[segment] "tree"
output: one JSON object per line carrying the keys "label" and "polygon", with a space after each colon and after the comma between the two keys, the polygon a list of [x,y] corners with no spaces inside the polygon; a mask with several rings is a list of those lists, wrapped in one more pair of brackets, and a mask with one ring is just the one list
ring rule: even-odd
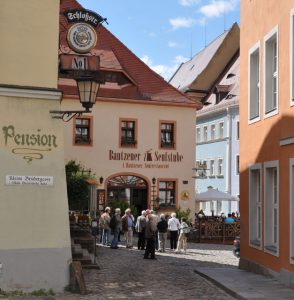
{"label": "tree", "polygon": [[90,174],[83,173],[83,167],[79,164],[72,160],[66,164],[66,170],[67,188],[69,207],[70,210],[80,210],[80,211],[88,209],[89,195],[89,189],[86,180],[90,178]]}

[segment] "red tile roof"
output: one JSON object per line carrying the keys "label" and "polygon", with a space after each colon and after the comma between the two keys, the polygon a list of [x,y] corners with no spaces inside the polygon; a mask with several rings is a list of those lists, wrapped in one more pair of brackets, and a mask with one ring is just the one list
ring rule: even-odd
{"label": "red tile roof", "polygon": [[[198,104],[169,84],[160,76],[152,70],[133,53],[117,38],[102,25],[95,29],[97,33],[97,43],[94,49],[91,50],[91,55],[100,55],[100,65],[101,69],[121,72],[130,80],[130,84],[123,85],[119,88],[113,88],[113,84],[109,84],[101,85],[98,95],[98,99],[105,98],[111,99],[117,101],[125,100],[126,99],[151,103],[190,106],[196,108],[200,108]],[[67,32],[70,26],[62,12],[71,9],[84,9],[76,0],[61,0],[60,15],[60,48],[59,53],[66,53],[75,54],[68,46],[66,38]],[[65,98],[67,98],[78,95],[76,87],[73,80],[59,78],[59,87],[63,92]]]}

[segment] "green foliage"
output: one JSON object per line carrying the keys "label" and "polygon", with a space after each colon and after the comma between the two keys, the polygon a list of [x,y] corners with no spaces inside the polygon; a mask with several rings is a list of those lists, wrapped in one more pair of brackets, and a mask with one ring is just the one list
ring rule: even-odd
{"label": "green foliage", "polygon": [[55,294],[53,290],[51,289],[47,290],[43,289],[36,290],[29,293],[23,292],[22,290],[8,291],[3,291],[1,288],[0,291],[0,298],[1,296],[10,297],[20,297],[37,296],[54,296]]}
{"label": "green foliage", "polygon": [[135,206],[131,206],[131,208],[126,200],[120,200],[114,199],[116,200],[108,200],[106,204],[107,207],[108,205],[111,209],[111,213],[113,213],[114,212],[116,208],[120,208],[122,216],[123,215],[124,215],[125,210],[130,207],[133,215],[136,219],[138,215],[138,213],[137,208]]}
{"label": "green foliage", "polygon": [[68,195],[69,207],[70,210],[84,210],[88,208],[89,194],[88,184],[87,184],[86,180],[90,178],[90,175],[82,172],[83,168],[81,165],[72,160],[66,164],[67,191]]}
{"label": "green foliage", "polygon": [[176,209],[176,214],[178,219],[184,218],[186,219],[186,223],[190,225],[192,224],[192,219],[190,217],[191,210],[189,208],[185,210],[181,210],[181,208],[177,208],[179,209]]}

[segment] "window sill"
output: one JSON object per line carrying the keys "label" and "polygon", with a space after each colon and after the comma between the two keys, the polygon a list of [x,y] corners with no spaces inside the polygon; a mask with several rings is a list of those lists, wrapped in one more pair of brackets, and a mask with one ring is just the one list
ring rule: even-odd
{"label": "window sill", "polygon": [[277,253],[277,247],[272,245],[267,245],[269,246],[265,246],[265,249],[271,252]]}
{"label": "window sill", "polygon": [[213,175],[210,175],[209,178],[215,178],[217,176]]}
{"label": "window sill", "polygon": [[250,245],[256,247],[260,248],[261,246],[261,242],[258,240],[250,240]]}

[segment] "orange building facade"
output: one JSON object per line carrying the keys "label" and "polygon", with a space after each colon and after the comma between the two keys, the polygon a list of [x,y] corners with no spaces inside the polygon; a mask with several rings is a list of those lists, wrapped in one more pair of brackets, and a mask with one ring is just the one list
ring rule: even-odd
{"label": "orange building facade", "polygon": [[294,78],[293,74],[294,52],[294,1],[258,0],[241,0],[241,38],[240,45],[241,49],[240,108],[240,193],[241,197],[240,208],[242,218],[241,231],[241,252],[240,267],[272,275],[284,283],[289,285],[293,284],[294,278],[294,115]]}

